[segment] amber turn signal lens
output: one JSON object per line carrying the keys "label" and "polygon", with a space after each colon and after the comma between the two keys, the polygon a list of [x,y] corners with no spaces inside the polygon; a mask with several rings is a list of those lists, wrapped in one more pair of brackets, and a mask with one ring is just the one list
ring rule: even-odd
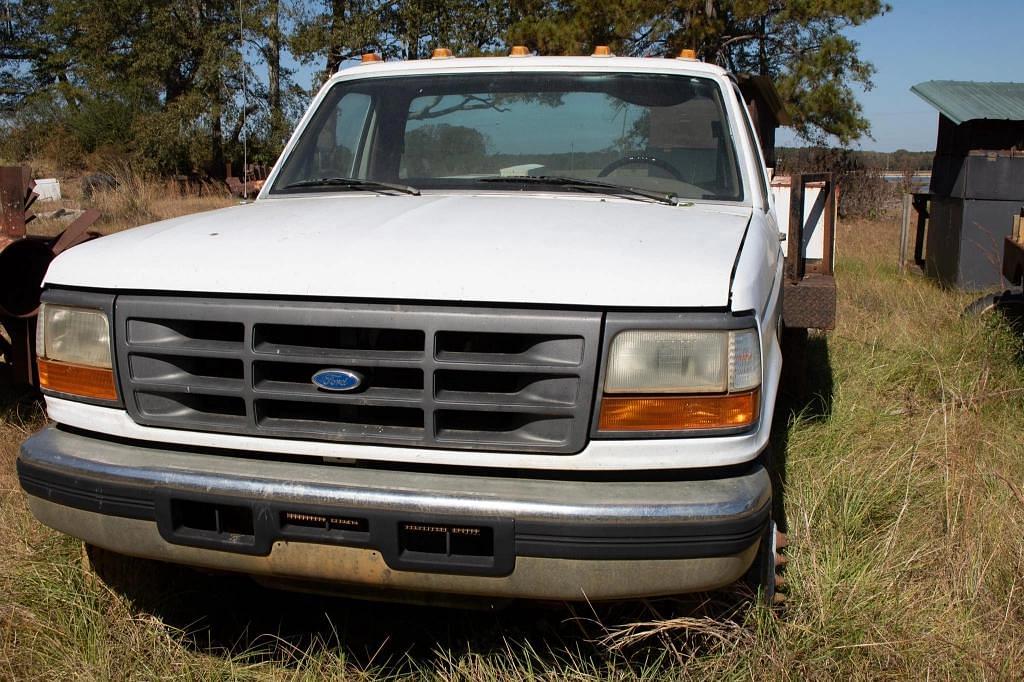
{"label": "amber turn signal lens", "polygon": [[603,397],[599,422],[599,431],[671,431],[740,428],[753,424],[759,414],[758,390],[746,393],[715,396],[630,397]]}
{"label": "amber turn signal lens", "polygon": [[38,362],[40,385],[43,389],[77,396],[103,400],[117,400],[113,371],[109,368],[94,367],[53,361],[40,358]]}

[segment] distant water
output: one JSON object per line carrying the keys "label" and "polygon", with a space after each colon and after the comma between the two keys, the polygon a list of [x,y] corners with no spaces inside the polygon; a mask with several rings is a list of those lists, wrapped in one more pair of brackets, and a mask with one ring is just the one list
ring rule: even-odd
{"label": "distant water", "polygon": [[[910,181],[911,190],[916,193],[923,193],[929,190],[931,175],[930,171],[915,172]],[[903,182],[904,178],[904,174],[900,173],[883,173],[882,176],[887,182],[898,183]]]}

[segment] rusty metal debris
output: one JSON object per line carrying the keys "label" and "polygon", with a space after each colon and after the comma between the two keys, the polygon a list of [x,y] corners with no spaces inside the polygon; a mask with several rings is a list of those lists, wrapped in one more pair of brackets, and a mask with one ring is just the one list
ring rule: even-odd
{"label": "rusty metal debris", "polygon": [[239,197],[254,197],[259,193],[270,171],[269,167],[258,164],[249,164],[244,166],[244,180],[232,174],[232,163],[228,162],[226,166],[226,176],[225,183],[232,194]]}
{"label": "rusty metal debris", "polygon": [[1004,239],[1004,249],[1002,265],[1002,274],[1010,283],[1016,286],[1024,285],[1024,233],[1024,209],[1021,209],[1018,215],[1014,216],[1012,223],[1011,234]]}
{"label": "rusty metal debris", "polygon": [[30,209],[36,198],[30,170],[27,166],[0,166],[0,326],[4,333],[0,338],[1,378],[18,385],[38,386],[38,379],[34,362],[35,317],[39,306],[42,282],[50,262],[64,250],[100,235],[87,229],[101,216],[95,209],[86,210],[57,237],[44,237],[28,234],[27,226],[35,217]]}

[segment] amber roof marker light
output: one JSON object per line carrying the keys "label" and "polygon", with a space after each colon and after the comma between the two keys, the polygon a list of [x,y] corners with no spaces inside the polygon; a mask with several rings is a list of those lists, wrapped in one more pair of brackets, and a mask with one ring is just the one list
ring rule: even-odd
{"label": "amber roof marker light", "polygon": [[381,55],[377,53],[365,53],[361,55],[360,61],[364,64],[373,63],[383,62]]}
{"label": "amber roof marker light", "polygon": [[516,45],[511,48],[510,56],[515,57],[523,57],[530,56],[530,51],[526,46],[520,45]]}
{"label": "amber roof marker light", "polygon": [[677,58],[679,59],[697,61],[697,55],[696,50],[688,48],[681,50]]}
{"label": "amber roof marker light", "polygon": [[431,59],[445,59],[452,58],[453,54],[451,50],[447,48],[435,48],[432,52]]}
{"label": "amber roof marker light", "polygon": [[609,57],[613,56],[610,47],[606,45],[599,45],[596,46],[592,55],[594,57]]}

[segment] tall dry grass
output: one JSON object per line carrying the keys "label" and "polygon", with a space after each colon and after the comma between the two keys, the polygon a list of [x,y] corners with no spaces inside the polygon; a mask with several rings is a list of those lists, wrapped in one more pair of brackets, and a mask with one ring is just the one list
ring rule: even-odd
{"label": "tall dry grass", "polygon": [[235,204],[239,201],[230,195],[222,183],[203,182],[199,181],[188,183],[159,178],[140,172],[125,163],[109,167],[108,172],[116,182],[116,187],[95,192],[88,203],[106,217],[100,224],[102,232],[112,232],[148,223]]}
{"label": "tall dry grass", "polygon": [[408,679],[775,679],[1020,679],[1024,673],[1024,377],[1021,338],[996,320],[961,319],[960,312],[972,297],[940,289],[920,276],[896,271],[896,224],[861,222],[841,225],[839,248],[840,317],[837,331],[810,342],[808,383],[819,395],[781,416],[776,444],[784,473],[785,522],[791,537],[787,608],[780,614],[741,608],[729,593],[703,599],[588,608],[518,607],[490,614],[335,600],[266,591],[227,577],[195,576],[158,597],[127,599],[82,575],[78,544],[33,522],[12,473],[17,443],[42,422],[38,414],[9,412],[0,429],[0,547],[0,676],[18,678]]}
{"label": "tall dry grass", "polygon": [[60,208],[75,210],[94,208],[100,211],[101,216],[91,229],[103,234],[109,234],[153,222],[237,204],[238,199],[230,195],[223,183],[208,181],[195,181],[187,182],[159,177],[143,172],[124,162],[104,165],[102,172],[114,180],[113,186],[97,189],[89,197],[83,196],[82,177],[61,177],[62,200],[55,202],[37,202],[33,208],[38,218],[29,225],[30,232],[42,235],[56,235],[68,226],[70,219],[49,219],[38,215],[50,213]]}

